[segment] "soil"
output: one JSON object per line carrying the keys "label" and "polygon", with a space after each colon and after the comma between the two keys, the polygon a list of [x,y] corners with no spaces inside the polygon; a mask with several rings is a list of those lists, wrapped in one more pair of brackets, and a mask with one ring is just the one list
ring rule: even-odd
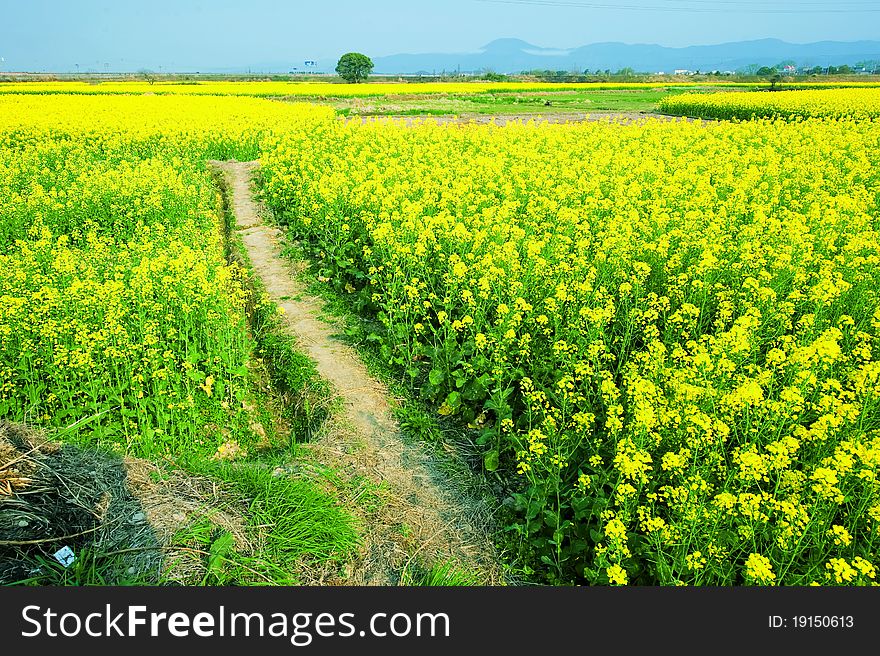
{"label": "soil", "polygon": [[305,446],[319,463],[345,477],[349,510],[362,521],[362,546],[341,579],[331,572],[317,576],[314,584],[395,585],[415,566],[453,563],[485,584],[502,582],[491,538],[492,511],[482,501],[468,497],[441,472],[433,456],[421,445],[405,440],[391,412],[388,389],[370,375],[355,352],[333,336],[338,329],[318,317],[324,312],[321,300],[308,294],[304,284],[298,281],[291,263],[280,255],[281,230],[263,223],[264,209],[255,201],[250,185],[258,163],[214,162],[225,174],[239,235],[254,269],[274,302],[284,311],[287,330],[298,340],[299,348],[316,363],[319,374],[333,385],[345,407],[341,417],[332,421],[319,438]]}

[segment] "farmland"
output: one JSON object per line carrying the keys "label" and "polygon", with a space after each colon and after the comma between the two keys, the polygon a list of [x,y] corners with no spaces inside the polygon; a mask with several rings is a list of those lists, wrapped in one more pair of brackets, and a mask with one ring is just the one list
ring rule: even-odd
{"label": "farmland", "polygon": [[[198,81],[184,82],[166,81],[160,82],[130,81],[116,82],[110,81],[97,83],[72,81],[68,82],[0,82],[0,93],[35,94],[123,95],[149,93],[160,95],[224,95],[262,97],[299,97],[303,98],[352,97],[379,97],[405,95],[424,95],[475,94],[523,92],[554,92],[589,89],[601,91],[653,89],[659,86],[669,86],[677,88],[697,88],[703,85],[686,82],[657,83],[616,83],[564,84],[533,82],[496,83],[492,82],[430,83],[376,83],[353,85],[319,82],[206,82]],[[752,88],[755,84],[741,83],[718,83],[719,88]]]}
{"label": "farmland", "polygon": [[[424,432],[453,431],[468,444],[474,478],[494,490],[498,541],[520,580],[563,585],[861,585],[875,582],[880,530],[880,363],[879,141],[875,89],[694,93],[687,89],[482,85],[301,85],[261,83],[187,85],[35,83],[0,87],[0,418],[62,432],[64,441],[155,461],[236,484],[266,517],[287,527],[289,540],[271,542],[271,556],[230,557],[229,583],[294,581],[303,556],[329,563],[356,549],[358,528],[339,500],[347,490],[324,479],[267,475],[321,431],[333,393],[295,343],[278,354],[253,320],[272,326],[280,312],[252,283],[247,264],[233,257],[228,210],[208,160],[260,160],[259,193],[313,283],[344,310],[362,349],[402,391],[407,406],[425,411]],[[600,121],[561,125],[513,122],[505,126],[339,120],[367,97],[377,113],[541,112],[550,96],[554,110],[591,111],[603,96],[610,111],[653,111],[741,121]],[[270,381],[288,380],[287,395],[275,400],[258,379],[261,366]],[[299,528],[280,516],[281,500],[300,507]]]}
{"label": "farmland", "polygon": [[686,94],[660,99],[659,107],[664,113],[709,118],[748,120],[754,118],[778,118],[815,117],[873,119],[880,117],[880,90],[873,88],[818,90],[813,89],[788,91],[779,93],[748,93]]}
{"label": "farmland", "polygon": [[325,125],[311,134],[282,137],[262,156],[269,202],[314,253],[324,274],[383,325],[383,353],[412,377],[415,389],[440,413],[477,427],[486,469],[513,476],[518,545],[545,563],[548,580],[651,584],[846,583],[873,579],[873,544],[878,529],[875,336],[877,328],[877,132],[873,123],[828,122],[697,125],[651,121],[634,125],[509,126],[504,129]]}
{"label": "farmland", "polygon": [[[680,81],[632,82],[618,81],[575,83],[533,82],[485,82],[479,81],[457,82],[376,82],[354,85],[315,81],[241,81],[161,80],[150,81],[138,80],[116,81],[40,81],[0,82],[0,93],[35,94],[122,95],[150,93],[158,95],[201,95],[224,96],[325,98],[330,97],[378,97],[408,95],[429,95],[482,94],[532,92],[605,91],[647,90],[661,88],[688,89],[738,89],[749,90],[759,87],[767,87],[768,83],[722,81]],[[805,81],[787,85],[803,89],[848,88],[870,88],[880,86],[877,81]]]}
{"label": "farmland", "polygon": [[[62,428],[65,442],[207,474],[236,490],[252,503],[254,525],[269,522],[276,528],[261,553],[228,554],[228,570],[216,582],[295,582],[292,563],[303,556],[327,559],[355,542],[349,519],[309,482],[276,480],[253,460],[285,444],[286,436],[275,427],[256,376],[259,346],[246,328],[246,306],[256,302],[240,267],[228,261],[217,188],[204,163],[207,157],[254,157],[260,132],[276,124],[319,120],[327,111],[320,108],[261,104],[257,101],[233,99],[225,105],[203,99],[58,97],[4,98],[0,144],[0,415],[6,420],[52,430]],[[177,542],[186,549],[226,544],[204,512]],[[79,562],[94,564],[82,576],[57,573],[64,581],[94,582],[103,570],[115,571],[112,557],[83,550]],[[301,393],[306,393],[314,368],[304,359],[298,363]],[[305,427],[312,418],[301,413],[288,419]],[[233,464],[250,456],[251,464],[235,469]],[[41,582],[52,582],[53,570],[50,566]],[[135,572],[133,576],[151,580],[152,572]]]}

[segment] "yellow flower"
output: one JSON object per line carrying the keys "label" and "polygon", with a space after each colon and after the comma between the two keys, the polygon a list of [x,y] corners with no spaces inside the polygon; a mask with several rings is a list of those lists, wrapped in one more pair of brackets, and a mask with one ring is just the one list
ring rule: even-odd
{"label": "yellow flower", "polygon": [[700,551],[696,551],[686,556],[686,564],[689,570],[693,571],[697,571],[704,568],[708,561]]}
{"label": "yellow flower", "polygon": [[613,564],[606,569],[606,572],[610,583],[613,585],[623,586],[628,584],[628,578],[626,570],[617,564]]}
{"label": "yellow flower", "polygon": [[874,580],[876,577],[876,571],[874,566],[868,561],[861,557],[855,557],[852,562],[853,567],[862,575],[869,579]]}
{"label": "yellow flower", "polygon": [[851,566],[847,561],[841,558],[832,558],[827,562],[825,566],[834,582],[839,584],[848,583],[854,580],[859,572]]}
{"label": "yellow flower", "polygon": [[848,531],[843,526],[837,525],[833,525],[827,534],[832,537],[835,545],[840,546],[846,546],[850,545],[852,541],[852,537]]}
{"label": "yellow flower", "polygon": [[213,386],[215,381],[213,377],[209,375],[205,379],[203,383],[199,387],[204,391],[207,396],[212,396]]}
{"label": "yellow flower", "polygon": [[746,562],[746,577],[749,581],[760,584],[770,584],[777,578],[773,571],[771,563],[767,557],[752,552],[749,556]]}

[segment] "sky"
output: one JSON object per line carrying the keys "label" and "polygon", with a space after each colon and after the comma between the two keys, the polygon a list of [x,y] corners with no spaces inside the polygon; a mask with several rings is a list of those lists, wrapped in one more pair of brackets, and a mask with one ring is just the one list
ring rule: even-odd
{"label": "sky", "polygon": [[619,0],[455,0],[433,1],[375,0],[314,0],[310,2],[273,0],[65,0],[0,0],[0,71],[114,72],[147,69],[166,72],[216,69],[265,70],[307,60],[333,61],[346,51],[361,51],[373,57],[402,53],[472,52],[496,38],[518,38],[543,47],[570,48],[597,42],[650,43],[678,47],[767,38],[803,43],[825,40],[849,41],[880,39],[880,0]]}

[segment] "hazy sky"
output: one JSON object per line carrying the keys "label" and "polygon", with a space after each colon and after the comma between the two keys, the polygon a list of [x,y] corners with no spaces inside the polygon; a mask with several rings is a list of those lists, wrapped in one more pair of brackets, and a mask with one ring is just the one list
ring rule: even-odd
{"label": "hazy sky", "polygon": [[271,0],[152,0],[148,2],[121,0],[0,0],[0,70],[77,70],[136,70],[140,68],[187,70],[212,67],[246,68],[309,59],[330,60],[351,49],[376,56],[406,52],[472,52],[495,38],[514,37],[545,47],[574,47],[596,42],[655,43],[674,47],[773,37],[796,43],[829,40],[880,39],[880,1],[848,0],[620,0],[569,1],[517,0],[456,0],[434,1],[375,0],[315,0],[310,2]]}

